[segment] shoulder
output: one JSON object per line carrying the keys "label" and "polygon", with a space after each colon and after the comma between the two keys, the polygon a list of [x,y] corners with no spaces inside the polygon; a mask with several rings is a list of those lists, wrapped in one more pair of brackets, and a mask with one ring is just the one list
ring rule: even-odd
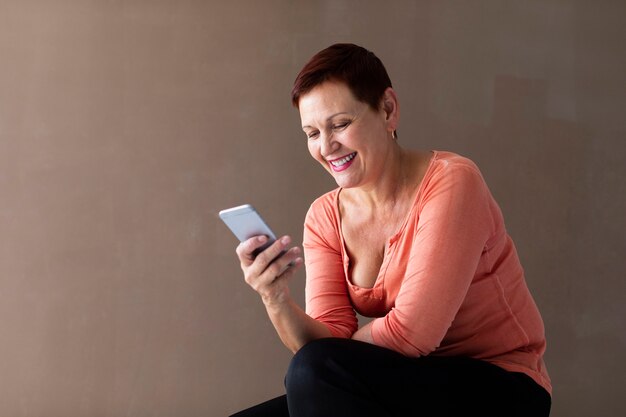
{"label": "shoulder", "polygon": [[[422,187],[415,203],[416,223],[436,225],[446,225],[447,230],[468,230],[469,225],[481,225],[480,233],[476,232],[476,236],[481,235],[486,239],[494,233],[501,217],[496,204],[476,164],[468,158],[449,152],[436,152]],[[451,228],[453,224],[457,225]]]}
{"label": "shoulder", "polygon": [[433,164],[436,170],[440,172],[448,171],[449,172],[453,172],[466,170],[475,172],[480,175],[480,171],[478,167],[471,159],[455,153],[447,151],[435,151],[435,154],[433,158]]}
{"label": "shoulder", "polygon": [[308,210],[306,217],[307,221],[311,218],[325,217],[327,218],[335,216],[337,200],[340,189],[341,188],[337,188],[324,194],[313,201]]}
{"label": "shoulder", "polygon": [[431,164],[421,186],[416,204],[420,210],[427,206],[436,207],[438,211],[444,207],[456,207],[464,211],[468,206],[479,207],[483,210],[487,209],[492,203],[493,198],[485,181],[477,165],[470,159],[451,152],[435,151]]}
{"label": "shoulder", "polygon": [[426,176],[427,185],[433,186],[450,185],[461,185],[472,188],[477,187],[481,188],[486,185],[483,177],[478,167],[471,159],[452,152],[444,151],[435,151],[430,169]]}
{"label": "shoulder", "polygon": [[329,233],[336,232],[338,229],[339,222],[337,206],[337,201],[340,187],[324,194],[313,201],[309,208],[304,222],[305,236],[305,241],[308,235],[313,234],[323,236]]}

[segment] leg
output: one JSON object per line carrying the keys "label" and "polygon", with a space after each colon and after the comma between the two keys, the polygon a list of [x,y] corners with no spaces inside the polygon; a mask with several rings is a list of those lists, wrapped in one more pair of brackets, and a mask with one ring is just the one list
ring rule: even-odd
{"label": "leg", "polygon": [[[523,375],[512,373],[480,360],[455,357],[435,357],[409,358],[395,352],[370,344],[343,339],[322,339],[309,343],[297,353],[290,366],[286,380],[287,393],[290,415],[294,417],[333,416],[429,416],[478,415],[482,417],[523,415],[546,416],[549,411],[549,395],[531,380]],[[541,401],[532,409],[528,409],[527,405],[533,398]],[[546,412],[545,401],[547,397],[548,403]]]}
{"label": "leg", "polygon": [[[316,340],[307,344],[298,351],[292,360],[285,381],[290,416],[301,417],[329,417],[333,416],[350,417],[390,417],[389,412],[376,400],[377,394],[375,389],[363,378],[355,370],[352,362],[359,362],[367,360],[368,355],[361,352],[352,352],[350,340],[329,338]],[[355,357],[351,358],[351,353],[355,353]],[[362,358],[356,353],[361,353]]]}
{"label": "leg", "polygon": [[229,417],[289,417],[289,413],[288,413],[286,396],[284,395],[255,406],[234,414]]}

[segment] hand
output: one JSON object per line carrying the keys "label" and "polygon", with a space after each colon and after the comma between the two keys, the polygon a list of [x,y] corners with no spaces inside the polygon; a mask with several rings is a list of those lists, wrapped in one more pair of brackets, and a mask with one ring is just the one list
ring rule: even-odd
{"label": "hand", "polygon": [[290,236],[285,236],[279,239],[255,257],[253,254],[256,249],[264,245],[267,241],[267,236],[256,236],[240,244],[236,250],[244,276],[245,280],[261,297],[266,306],[279,304],[289,299],[288,281],[302,264],[304,260],[300,257],[301,251],[299,247],[287,248],[291,241]]}
{"label": "hand", "polygon": [[374,343],[371,332],[372,326],[373,321],[368,323],[360,328],[352,335],[352,339],[357,340],[364,342],[371,343],[369,344],[374,344]]}

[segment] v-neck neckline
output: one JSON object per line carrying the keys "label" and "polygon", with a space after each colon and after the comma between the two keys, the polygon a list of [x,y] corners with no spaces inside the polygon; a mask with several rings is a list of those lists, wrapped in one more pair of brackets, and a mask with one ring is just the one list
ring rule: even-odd
{"label": "v-neck neckline", "polygon": [[406,215],[404,220],[398,230],[386,241],[383,255],[383,259],[376,279],[372,287],[362,287],[352,282],[351,276],[349,271],[350,263],[350,258],[348,254],[342,228],[342,224],[341,211],[339,207],[339,197],[343,188],[339,188],[335,196],[334,208],[336,212],[336,216],[338,223],[338,227],[342,256],[345,277],[347,282],[352,289],[359,292],[368,291],[372,292],[371,296],[377,298],[382,297],[383,289],[380,287],[383,285],[385,273],[393,256],[394,243],[398,241],[406,229],[408,223],[417,207],[418,203],[422,197],[422,193],[424,186],[431,174],[434,165],[439,155],[439,151],[433,150],[426,169],[415,194],[412,200],[412,204]]}

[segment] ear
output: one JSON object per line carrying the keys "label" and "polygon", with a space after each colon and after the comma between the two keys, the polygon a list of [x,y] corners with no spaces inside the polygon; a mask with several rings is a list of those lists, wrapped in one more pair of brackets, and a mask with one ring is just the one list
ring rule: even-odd
{"label": "ear", "polygon": [[399,119],[399,105],[396,93],[390,86],[385,91],[382,98],[382,110],[385,116],[385,122],[387,125],[387,130],[390,132],[394,132],[397,128],[398,123]]}

